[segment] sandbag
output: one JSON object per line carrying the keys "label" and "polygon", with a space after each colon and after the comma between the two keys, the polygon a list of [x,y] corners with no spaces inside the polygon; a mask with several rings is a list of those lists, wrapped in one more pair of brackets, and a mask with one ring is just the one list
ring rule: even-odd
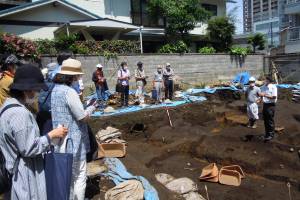
{"label": "sandbag", "polygon": [[164,185],[165,185],[167,184],[175,179],[174,177],[168,174],[162,173],[157,174],[155,176],[157,181]]}
{"label": "sandbag", "polygon": [[205,200],[205,198],[198,193],[196,192],[189,192],[189,193],[182,195],[185,199],[186,200]]}
{"label": "sandbag", "polygon": [[106,192],[105,196],[105,200],[143,200],[144,198],[144,190],[143,186],[141,182],[136,180],[129,180],[123,182],[111,189]]}
{"label": "sandbag", "polygon": [[190,179],[185,177],[183,178],[179,178],[172,181],[167,184],[166,185],[167,188],[172,191],[178,194],[184,194],[188,193],[192,191],[197,191],[197,185]]}

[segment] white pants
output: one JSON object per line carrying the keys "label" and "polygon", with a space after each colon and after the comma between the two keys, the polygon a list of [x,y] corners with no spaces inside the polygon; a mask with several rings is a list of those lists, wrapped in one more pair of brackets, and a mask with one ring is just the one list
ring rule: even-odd
{"label": "white pants", "polygon": [[87,171],[86,160],[83,161],[73,162],[72,179],[71,183],[70,200],[84,200],[85,198],[85,194],[87,175]]}
{"label": "white pants", "polygon": [[258,107],[257,103],[247,103],[247,111],[249,119],[259,120],[257,119],[259,119],[258,112]]}
{"label": "white pants", "polygon": [[135,96],[139,99],[138,100],[142,105],[144,102],[144,85],[142,81],[138,81],[136,82],[137,88]]}

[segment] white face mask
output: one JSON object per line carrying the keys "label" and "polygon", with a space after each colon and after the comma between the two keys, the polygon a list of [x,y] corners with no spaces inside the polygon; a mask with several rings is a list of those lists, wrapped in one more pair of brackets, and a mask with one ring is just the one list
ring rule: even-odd
{"label": "white face mask", "polygon": [[255,83],[250,83],[250,86],[253,87],[255,86]]}
{"label": "white face mask", "polygon": [[127,70],[129,68],[126,66],[124,66],[124,70]]}
{"label": "white face mask", "polygon": [[25,101],[25,103],[29,105],[33,105],[36,101],[38,96],[38,92],[35,92],[33,96],[31,97],[26,96]]}

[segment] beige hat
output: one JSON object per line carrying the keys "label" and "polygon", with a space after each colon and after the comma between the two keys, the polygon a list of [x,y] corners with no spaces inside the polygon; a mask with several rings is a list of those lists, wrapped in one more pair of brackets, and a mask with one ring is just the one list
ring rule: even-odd
{"label": "beige hat", "polygon": [[77,60],[69,58],[70,59],[68,59],[64,61],[63,61],[61,69],[59,73],[59,74],[70,75],[82,75],[84,74],[81,67],[81,62]]}

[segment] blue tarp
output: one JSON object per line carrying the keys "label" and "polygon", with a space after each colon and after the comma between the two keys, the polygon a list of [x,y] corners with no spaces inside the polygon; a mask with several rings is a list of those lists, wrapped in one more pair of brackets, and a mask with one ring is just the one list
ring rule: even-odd
{"label": "blue tarp", "polygon": [[126,168],[120,160],[116,158],[105,158],[104,161],[109,171],[101,174],[109,178],[117,185],[125,181],[134,179],[139,181],[142,183],[144,190],[144,199],[147,200],[159,200],[158,194],[155,188],[150,184],[148,180],[141,176],[134,176],[128,172]]}
{"label": "blue tarp", "polygon": [[231,81],[234,83],[239,83],[244,85],[249,83],[250,75],[248,72],[243,72],[236,75],[236,77]]}
{"label": "blue tarp", "polygon": [[184,95],[188,94],[192,94],[207,93],[212,94],[216,92],[218,90],[227,90],[238,91],[239,89],[234,86],[229,86],[227,87],[217,87],[213,88],[197,89],[193,89],[195,88],[190,89],[183,93]]}
{"label": "blue tarp", "polygon": [[146,105],[145,107],[137,106],[132,106],[119,109],[112,113],[105,113],[101,111],[95,112],[90,116],[94,117],[107,116],[119,115],[127,113],[140,111],[146,109],[151,109],[167,107],[174,107],[188,103],[193,102],[198,102],[205,101],[206,99],[205,97],[197,96],[198,97],[191,96],[187,96],[185,100],[175,101],[169,104],[161,103],[163,104],[151,105]]}
{"label": "blue tarp", "polygon": [[295,89],[300,90],[300,84],[278,84],[277,87],[280,88],[291,89]]}

